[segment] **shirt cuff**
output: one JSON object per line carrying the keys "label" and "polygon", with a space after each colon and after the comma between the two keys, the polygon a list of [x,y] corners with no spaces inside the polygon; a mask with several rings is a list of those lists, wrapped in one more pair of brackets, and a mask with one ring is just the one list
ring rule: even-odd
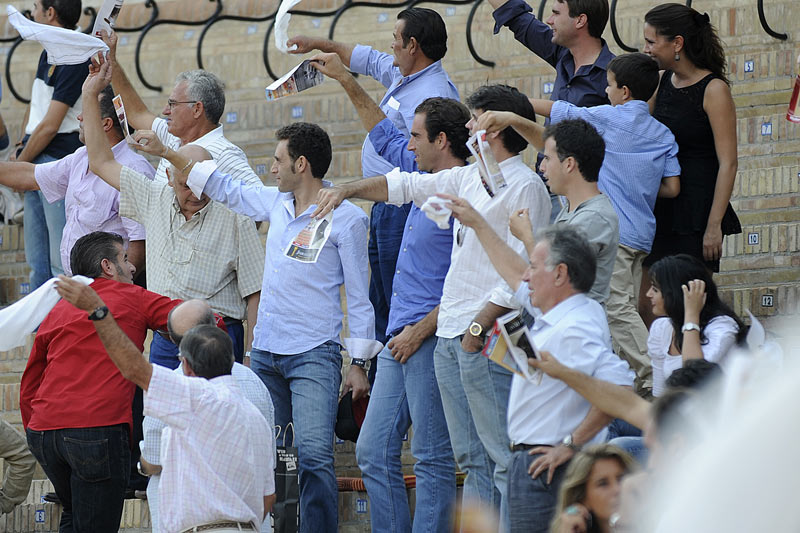
{"label": "shirt cuff", "polygon": [[407,203],[404,197],[403,187],[404,177],[406,173],[402,172],[399,168],[395,168],[387,173],[385,176],[387,183],[387,203],[395,205],[402,205]]}
{"label": "shirt cuff", "polygon": [[522,0],[508,0],[507,2],[495,10],[492,14],[495,21],[495,25],[493,30],[493,34],[497,34],[503,26],[507,25],[513,18],[525,13],[532,12],[532,7],[530,6]]}
{"label": "shirt cuff", "polygon": [[499,306],[511,309],[519,309],[521,306],[514,294],[506,287],[495,287],[492,291],[490,297],[490,302]]}
{"label": "shirt cuff", "polygon": [[569,102],[559,100],[553,102],[550,114],[550,122],[554,124],[569,118],[568,112],[571,105]]}
{"label": "shirt cuff", "polygon": [[381,154],[388,142],[390,138],[392,131],[396,129],[390,119],[384,118],[369,131],[368,135],[373,147],[378,154]]}
{"label": "shirt cuff", "polygon": [[351,54],[350,65],[349,67],[351,71],[361,74],[366,75],[369,56],[372,49],[371,47],[364,45],[356,45]]}
{"label": "shirt cuff", "polygon": [[195,163],[191,170],[187,180],[187,184],[193,193],[197,198],[201,197],[206,184],[210,177],[217,168],[217,166],[213,159],[209,159]]}
{"label": "shirt cuff", "polygon": [[351,358],[362,360],[367,360],[371,359],[383,349],[383,344],[378,341],[373,339],[353,338],[345,338],[343,341],[346,349]]}

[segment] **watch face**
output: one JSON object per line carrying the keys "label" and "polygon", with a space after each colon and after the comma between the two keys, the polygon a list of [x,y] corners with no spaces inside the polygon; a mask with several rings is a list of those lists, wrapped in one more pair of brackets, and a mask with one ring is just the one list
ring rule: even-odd
{"label": "watch face", "polygon": [[476,337],[478,337],[482,335],[483,329],[481,325],[476,323],[474,323],[470,325],[469,330],[470,334]]}

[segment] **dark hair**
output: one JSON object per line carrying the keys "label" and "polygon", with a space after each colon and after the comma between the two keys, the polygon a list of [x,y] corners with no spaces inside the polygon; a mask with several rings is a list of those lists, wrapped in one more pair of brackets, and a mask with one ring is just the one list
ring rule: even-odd
{"label": "dark hair", "polygon": [[224,375],[230,375],[234,361],[233,344],[228,334],[213,326],[204,324],[193,327],[186,333],[180,343],[180,356],[184,358],[197,376],[209,379]]}
{"label": "dark hair", "polygon": [[440,132],[444,132],[449,142],[452,154],[459,159],[465,161],[471,155],[466,145],[470,135],[469,131],[466,127],[466,123],[470,120],[470,111],[466,106],[457,100],[441,97],[430,97],[419,104],[415,110],[415,114],[425,113],[425,125],[428,141],[433,142]]}
{"label": "dark hair", "polygon": [[729,83],[725,73],[726,69],[726,58],[722,42],[711,24],[707,13],[701,14],[697,11],[685,5],[676,3],[666,3],[652,8],[645,16],[645,22],[653,27],[658,35],[663,36],[671,41],[678,35],[682,36],[684,40],[684,46],[682,51],[686,58],[699,68],[710,70],[715,76]]}
{"label": "dark hair", "polygon": [[608,63],[606,70],[613,73],[617,88],[628,87],[633,99],[647,101],[651,98],[659,84],[659,70],[657,62],[646,54],[637,52],[617,56]]}
{"label": "dark hair", "polygon": [[689,359],[683,363],[683,366],[673,371],[671,375],[666,379],[666,386],[670,388],[680,388],[695,389],[701,387],[710,380],[721,375],[721,367],[716,363],[702,359]]}
{"label": "dark hair", "polygon": [[595,251],[584,236],[568,225],[552,225],[538,232],[536,242],[543,240],[549,244],[549,254],[547,265],[551,269],[562,263],[566,265],[572,287],[580,293],[588,293],[595,281],[597,261]]}
{"label": "dark hair", "polygon": [[124,133],[113,103],[114,92],[111,85],[107,85],[100,93],[99,104],[101,116],[101,119],[108,118],[112,118],[112,129],[117,132],[121,138],[125,138],[125,131]]}
{"label": "dark hair", "polygon": [[311,167],[312,175],[316,178],[323,179],[330,165],[332,157],[332,150],[329,136],[321,127],[315,124],[303,122],[298,122],[280,128],[276,133],[276,137],[279,141],[288,140],[287,147],[289,155],[292,161],[292,169],[294,173],[294,162],[301,156],[305,156]]}
{"label": "dark hair", "polygon": [[445,56],[447,49],[447,33],[445,24],[441,16],[436,11],[426,8],[412,7],[401,11],[396,18],[405,22],[402,32],[403,48],[407,47],[412,37],[416,40],[425,56],[433,61],[438,61]]}
{"label": "dark hair", "polygon": [[590,36],[597,38],[601,38],[609,18],[609,5],[607,0],[556,0],[560,3],[566,3],[568,7],[569,17],[575,18],[582,14],[586,14],[587,18],[588,29]]}
{"label": "dark hair", "polygon": [[76,241],[70,253],[70,267],[74,275],[81,275],[89,277],[100,277],[103,273],[101,260],[106,259],[115,264],[119,268],[123,267],[117,264],[117,258],[118,252],[117,245],[124,246],[123,238],[115,233],[96,231],[83,236]]}
{"label": "dark hair", "polygon": [[704,332],[706,326],[714,318],[718,316],[730,316],[738,325],[737,343],[742,343],[746,335],[746,328],[741,320],[728,305],[720,299],[711,273],[702,261],[688,253],[665,257],[657,261],[650,267],[649,272],[653,285],[662,293],[664,309],[671,321],[675,334],[675,344],[678,349],[682,349],[683,334],[681,330],[684,318],[684,300],[682,286],[692,280],[697,279],[705,281],[706,301],[700,314],[700,330],[701,343],[707,342]]}
{"label": "dark hair", "polygon": [[[168,331],[170,338],[174,344],[179,345],[182,343],[183,336],[177,333],[174,328],[173,320],[172,320],[174,311],[182,304],[179,305],[172,308],[168,314],[167,325]],[[213,311],[209,306],[203,313],[196,322],[193,327],[199,325],[208,325],[216,327],[216,320]]]}
{"label": "dark hair", "polygon": [[58,22],[66,29],[75,29],[80,18],[82,9],[81,0],[39,0],[44,11],[52,7],[54,8]]}
{"label": "dark hair", "polygon": [[605,152],[605,142],[595,128],[587,122],[581,119],[571,119],[548,125],[545,129],[543,136],[543,142],[552,137],[556,145],[556,150],[559,160],[563,162],[567,157],[573,157],[577,163],[580,173],[587,182],[597,182],[604,158]]}
{"label": "dark hair", "polygon": [[[491,110],[498,111],[509,111],[532,121],[536,119],[534,110],[527,97],[514,87],[499,84],[482,86],[469,96],[466,102],[469,109],[487,111]],[[499,133],[505,148],[510,152],[516,154],[527,148],[528,142],[511,127],[507,127]]]}

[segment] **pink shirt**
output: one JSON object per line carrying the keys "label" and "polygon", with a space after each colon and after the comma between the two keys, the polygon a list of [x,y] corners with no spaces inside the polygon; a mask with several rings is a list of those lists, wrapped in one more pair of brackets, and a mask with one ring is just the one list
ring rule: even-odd
{"label": "pink shirt", "polygon": [[[130,240],[145,240],[145,231],[141,225],[129,219],[119,216],[119,192],[89,170],[88,155],[85,147],[81,147],[73,153],[57,161],[35,165],[35,178],[46,200],[50,203],[65,199],[66,223],[63,231],[60,250],[62,263],[66,275],[72,275],[70,267],[70,252],[75,242],[81,237],[94,231],[103,231],[116,233],[123,237],[126,248]],[[152,179],[156,171],[143,156],[136,154],[123,139],[112,148],[116,161],[141,173]]]}

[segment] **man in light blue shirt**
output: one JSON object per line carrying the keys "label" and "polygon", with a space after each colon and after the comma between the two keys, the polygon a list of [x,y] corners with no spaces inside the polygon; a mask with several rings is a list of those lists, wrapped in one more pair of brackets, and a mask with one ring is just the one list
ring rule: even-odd
{"label": "man in light blue shirt", "polygon": [[[347,44],[321,39],[299,36],[289,40],[287,44],[299,46],[293,53],[304,53],[314,50],[337,53],[345,65],[355,72],[371,76],[388,88],[380,103],[380,108],[397,129],[408,139],[416,107],[426,98],[433,97],[459,98],[458,91],[440,63],[447,50],[447,35],[444,21],[438,13],[430,9],[414,7],[399,12],[393,33],[392,55],[377,51],[368,46]],[[392,284],[406,219],[411,205],[393,206],[380,202],[373,206],[370,221],[369,257],[372,276],[370,282],[370,299],[375,309],[376,326],[379,340],[385,341],[383,334],[386,329],[392,292]],[[386,174],[396,166],[380,156],[367,136],[362,147],[362,172],[364,177]]]}
{"label": "man in light blue shirt", "polygon": [[[368,299],[367,218],[361,209],[350,203],[343,204],[332,214],[329,237],[320,250],[315,262],[295,260],[288,252],[292,244],[303,240],[301,233],[315,235],[316,228],[308,229],[319,190],[331,184],[322,180],[329,167],[333,151],[327,133],[315,124],[295,123],[277,130],[278,143],[271,171],[278,183],[278,188],[246,184],[216,171],[213,162],[195,164],[186,184],[199,195],[205,194],[235,211],[256,220],[270,222],[266,246],[266,262],[262,289],[265,296],[260,303],[251,356],[251,367],[267,385],[275,407],[275,423],[284,428],[289,421],[294,423],[299,464],[301,532],[336,532],[338,527],[336,478],[334,472],[333,442],[342,364],[340,337],[343,315],[339,288],[345,284],[350,337],[341,340],[353,360],[344,383],[344,392],[353,389],[353,399],[365,395],[369,387],[363,367],[383,346],[375,340],[373,309]],[[169,149],[166,157],[172,164],[190,165],[191,161]]]}

